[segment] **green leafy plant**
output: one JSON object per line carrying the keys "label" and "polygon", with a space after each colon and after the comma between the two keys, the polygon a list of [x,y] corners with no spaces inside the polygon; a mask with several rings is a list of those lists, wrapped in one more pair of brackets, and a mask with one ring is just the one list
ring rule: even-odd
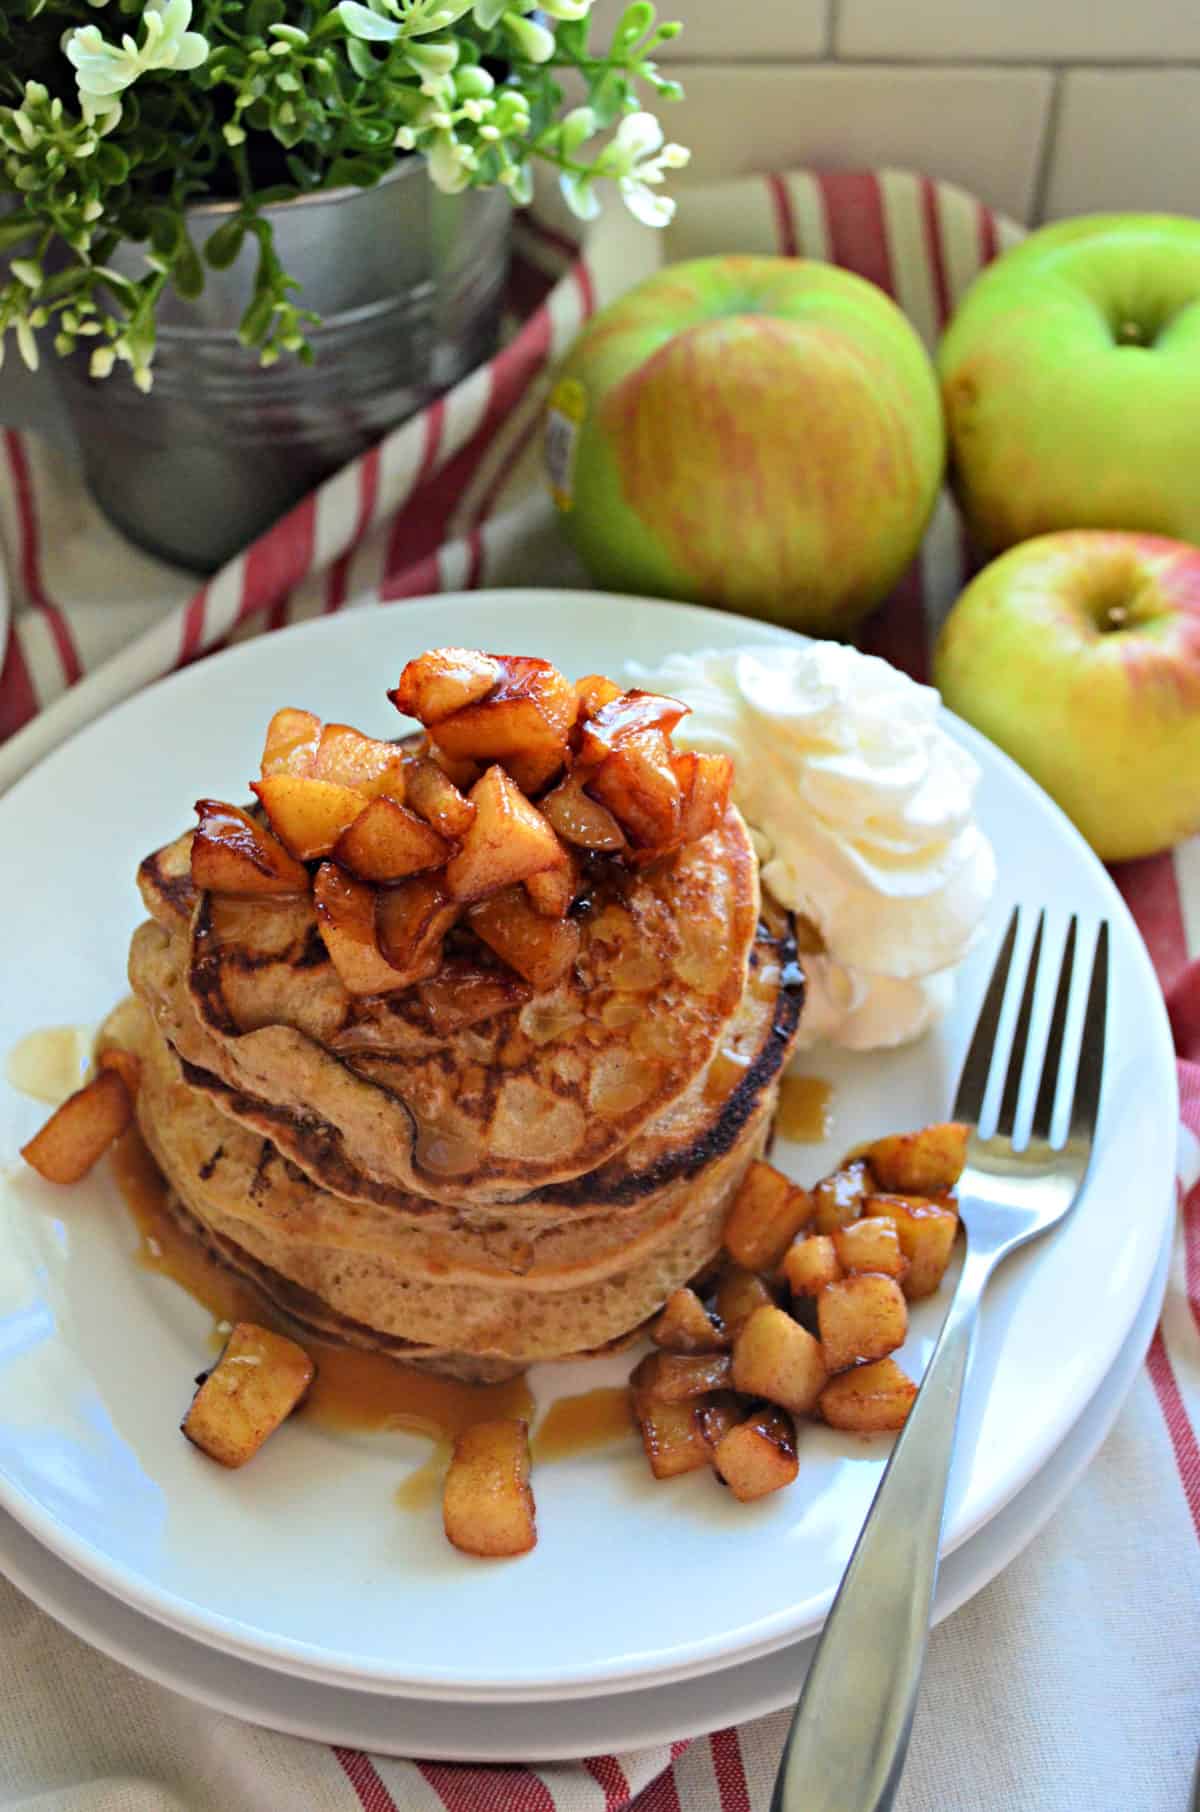
{"label": "green leafy plant", "polygon": [[[227,267],[248,242],[257,254],[257,279],[239,334],[266,364],[285,354],[312,359],[306,329],[316,321],[276,254],[267,206],[319,189],[376,184],[407,153],[424,155],[432,182],[446,192],[500,184],[521,205],[531,199],[534,162],[553,166],[572,210],[589,219],[599,208],[598,185],[613,182],[639,220],[662,226],[674,211],[661,183],[688,158],[643,107],[641,90],[668,101],[680,90],[658,70],[653,53],[680,27],[658,21],[651,0],[631,0],[604,51],[588,47],[591,0],[133,0],[0,0],[0,254],[8,254],[9,280],[0,287],[0,358],[10,332],[30,367],[38,362],[38,330],[50,325],[60,355],[92,342],[91,371],[105,377],[122,360],[141,389],[151,388],[157,307],[166,287],[191,300],[203,290],[206,266]],[[215,198],[231,202],[229,217],[198,252],[188,231],[188,206]],[[110,266],[116,247],[131,240],[144,248],[146,275],[133,279]],[[566,107],[563,78],[583,87],[580,104]]]}

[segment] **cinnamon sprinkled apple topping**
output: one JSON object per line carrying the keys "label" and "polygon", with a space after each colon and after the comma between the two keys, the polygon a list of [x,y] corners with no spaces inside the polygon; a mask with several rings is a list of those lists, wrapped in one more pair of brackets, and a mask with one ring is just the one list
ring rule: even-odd
{"label": "cinnamon sprinkled apple topping", "polygon": [[546,660],[447,647],[409,661],[390,697],[399,711],[416,718],[426,734],[411,746],[379,740],[292,707],[277,711],[268,728],[256,793],[260,814],[212,800],[200,801],[191,859],[194,884],[212,892],[244,897],[312,894],[320,935],[344,985],[353,994],[381,994],[416,988],[435,1028],[456,1017],[452,991],[473,1019],[506,1010],[516,986],[548,991],[572,970],[580,932],[570,913],[586,884],[585,866],[599,861],[639,869],[712,832],[728,810],[734,767],[726,756],[676,752],[670,735],[688,709],[675,699],[621,687],[597,674],[572,684]]}

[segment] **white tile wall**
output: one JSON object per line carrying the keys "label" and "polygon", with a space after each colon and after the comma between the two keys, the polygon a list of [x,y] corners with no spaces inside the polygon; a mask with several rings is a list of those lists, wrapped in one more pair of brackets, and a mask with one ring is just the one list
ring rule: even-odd
{"label": "white tile wall", "polygon": [[[1200,55],[1200,7],[1191,0],[1002,0],[865,0],[839,0],[833,44],[837,56],[917,59],[1116,60],[1147,59],[1153,61]],[[710,0],[690,0],[690,10],[710,17],[715,10]]]}
{"label": "white tile wall", "polygon": [[[1141,207],[1200,214],[1200,0],[655,0],[663,17],[681,19],[685,30],[663,55],[689,89],[688,100],[670,114],[670,132],[695,146],[695,168],[702,176],[810,161],[914,166],[972,187],[987,201],[1025,221],[1087,209]],[[598,31],[618,17],[626,0],[597,0]]]}
{"label": "white tile wall", "polygon": [[805,165],[859,167],[880,163],[905,166],[960,183],[997,209],[1027,219],[1033,203],[1047,117],[1051,75],[1040,69],[968,69],[811,65],[700,65],[678,66],[686,97],[663,115],[669,134],[694,147],[691,175],[700,179]]}
{"label": "white tile wall", "polygon": [[1059,102],[1053,158],[1043,211],[1049,218],[1104,209],[1141,209],[1200,214],[1200,67],[1174,70],[1076,71],[1066,73]]}
{"label": "white tile wall", "polygon": [[[828,48],[832,0],[729,0],[656,0],[660,19],[680,21],[685,27],[680,37],[662,48],[662,61],[707,59],[808,58],[823,55]],[[592,13],[595,42],[600,43],[624,10],[629,0],[598,0]]]}

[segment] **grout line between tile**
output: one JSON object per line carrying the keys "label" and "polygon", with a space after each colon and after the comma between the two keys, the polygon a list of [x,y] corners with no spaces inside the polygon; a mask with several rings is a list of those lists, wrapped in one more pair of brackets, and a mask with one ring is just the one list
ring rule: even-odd
{"label": "grout line between tile", "polygon": [[1055,69],[1043,125],[1043,138],[1034,179],[1030,211],[1030,225],[1035,226],[1042,222],[1051,179],[1062,111],[1065,82],[1063,69]]}

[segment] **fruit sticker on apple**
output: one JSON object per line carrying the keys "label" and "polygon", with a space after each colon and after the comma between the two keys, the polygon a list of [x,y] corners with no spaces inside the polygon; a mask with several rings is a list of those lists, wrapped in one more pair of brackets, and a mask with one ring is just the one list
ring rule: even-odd
{"label": "fruit sticker on apple", "polygon": [[668,266],[600,312],[578,337],[559,374],[547,415],[546,450],[549,481],[564,531],[597,581],[607,587],[719,605],[818,634],[845,635],[889,593],[916,553],[942,481],[944,438],[936,379],[920,339],[898,308],[876,285],[833,265],[791,258],[721,256]]}

